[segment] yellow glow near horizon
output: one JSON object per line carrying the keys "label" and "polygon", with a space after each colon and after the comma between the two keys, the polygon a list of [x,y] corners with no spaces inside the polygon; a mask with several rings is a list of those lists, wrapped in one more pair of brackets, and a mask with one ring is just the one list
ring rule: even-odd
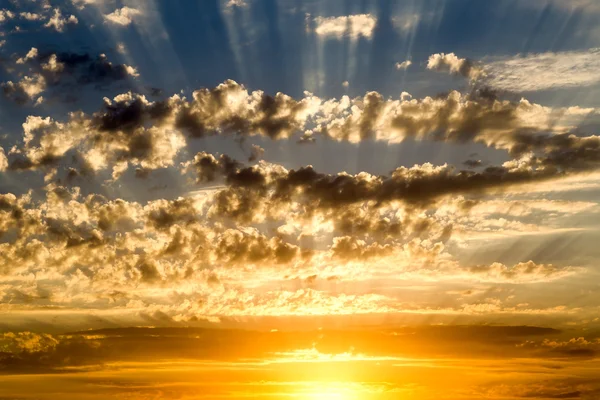
{"label": "yellow glow near horizon", "polygon": [[350,386],[354,385],[339,383],[315,383],[307,391],[307,393],[303,393],[298,396],[299,398],[307,400],[350,400],[357,399],[357,392]]}

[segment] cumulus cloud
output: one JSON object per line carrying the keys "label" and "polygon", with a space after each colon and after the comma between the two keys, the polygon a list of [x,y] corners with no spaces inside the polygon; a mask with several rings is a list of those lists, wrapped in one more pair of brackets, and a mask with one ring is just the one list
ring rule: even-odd
{"label": "cumulus cloud", "polygon": [[409,66],[412,65],[412,61],[408,60],[404,60],[406,61],[398,62],[395,65],[396,69],[400,70],[404,70],[408,69]]}
{"label": "cumulus cloud", "polygon": [[0,23],[2,23],[8,20],[15,18],[15,14],[11,11],[6,9],[0,9]]}
{"label": "cumulus cloud", "polygon": [[[377,92],[370,92],[362,98],[324,101],[308,93],[300,101],[280,93],[270,97],[261,91],[249,92],[236,82],[228,81],[214,88],[195,91],[191,102],[176,95],[164,101],[151,102],[143,96],[130,93],[116,96],[113,101],[106,100],[103,110],[91,116],[80,114],[72,116],[71,126],[84,126],[90,130],[88,137],[121,138],[117,141],[90,141],[82,136],[75,146],[93,146],[83,152],[95,170],[107,167],[108,160],[119,161],[119,170],[131,159],[153,169],[173,164],[173,159],[184,145],[185,140],[216,134],[259,135],[274,139],[288,138],[303,130],[308,137],[323,135],[332,139],[356,142],[371,138],[378,140],[401,141],[407,136],[415,139],[462,143],[477,142],[507,152],[513,159],[502,166],[489,167],[479,172],[454,170],[450,167],[425,165],[394,172],[392,177],[415,173],[432,183],[440,184],[436,194],[421,194],[424,200],[443,194],[508,186],[558,177],[570,173],[592,170],[598,164],[597,136],[581,137],[571,133],[569,124],[594,111],[572,108],[562,110],[563,126],[554,119],[555,110],[533,104],[524,99],[519,102],[501,101],[493,97],[452,92],[445,97],[417,99],[386,100]],[[106,77],[108,71],[115,71],[115,79],[129,73],[125,65],[115,70],[101,58],[91,65],[102,69],[100,76]],[[356,177],[324,177],[308,168],[302,171],[322,183],[328,180],[351,183]],[[49,59],[45,64],[48,70],[58,68],[59,64],[79,63],[89,58],[58,57],[54,64]],[[162,146],[177,143],[170,151],[160,152],[156,146],[159,142]],[[381,196],[364,192],[367,198],[383,200]],[[380,185],[388,187],[392,181],[382,180]],[[373,177],[371,182],[378,182],[381,177]],[[4,90],[16,90],[12,84]],[[360,184],[361,189],[371,185]],[[386,189],[389,194],[396,191]]]}
{"label": "cumulus cloud", "polygon": [[137,9],[125,6],[119,9],[117,9],[111,13],[104,16],[107,21],[118,25],[125,26],[130,25],[137,16],[141,15],[141,11]]}
{"label": "cumulus cloud", "polygon": [[37,13],[27,12],[22,12],[18,15],[22,18],[28,21],[36,21],[41,20],[43,19],[43,15]]}
{"label": "cumulus cloud", "polygon": [[257,145],[252,145],[251,148],[250,155],[248,159],[249,162],[251,162],[259,160],[264,156],[265,150],[261,147]]}
{"label": "cumulus cloud", "polygon": [[38,56],[38,52],[37,48],[33,47],[32,47],[28,53],[25,56],[18,59],[16,60],[17,64],[23,64],[30,60],[36,59]]}
{"label": "cumulus cloud", "polygon": [[356,39],[360,37],[371,38],[377,22],[377,18],[369,14],[359,14],[355,15],[334,17],[316,17],[314,20],[316,26],[315,31],[316,35],[323,36],[341,38],[347,36],[353,39]]}
{"label": "cumulus cloud", "polygon": [[[479,281],[520,284],[551,281],[576,273],[578,269],[527,262],[510,267],[499,264],[464,268],[448,254],[444,244],[449,238],[450,226],[391,204],[387,210],[379,209],[369,202],[353,205],[327,200],[333,210],[303,206],[305,200],[303,191],[288,191],[284,180],[273,181],[284,191],[275,190],[269,202],[244,210],[253,215],[270,212],[264,220],[245,219],[235,212],[236,207],[245,208],[243,195],[258,197],[272,177],[259,178],[260,166],[246,169],[224,156],[217,158],[205,153],[197,156],[195,165],[204,180],[213,180],[218,173],[228,173],[227,184],[243,191],[233,193],[223,188],[202,199],[192,198],[162,199],[141,203],[119,199],[111,200],[97,194],[82,195],[80,189],[50,184],[43,200],[9,194],[0,197],[0,300],[15,307],[48,306],[118,308],[117,313],[133,308],[183,321],[195,318],[252,315],[301,315],[307,313],[337,313],[408,312],[477,314],[489,310],[499,313],[559,312],[555,310],[515,309],[492,302],[435,310],[427,310],[376,294],[331,294],[318,288],[328,280],[312,278],[311,290],[283,287],[279,290],[257,290],[263,285],[282,285],[292,277],[331,276],[344,281],[362,281],[392,274],[399,279]],[[28,122],[28,140],[35,143],[39,130],[52,129],[52,120],[33,119]],[[257,227],[263,222],[287,227],[272,235]],[[173,303],[167,299],[175,292],[178,300]],[[111,292],[121,292],[122,296],[111,296]],[[277,195],[288,198],[280,203]]]}
{"label": "cumulus cloud", "polygon": [[70,24],[74,25],[78,24],[78,20],[73,14],[68,17],[63,16],[61,11],[59,8],[55,8],[52,16],[48,20],[44,26],[44,27],[51,28],[59,32],[63,32],[66,26]]}
{"label": "cumulus cloud", "polygon": [[125,64],[112,64],[103,53],[95,57],[85,53],[40,53],[37,48],[31,48],[27,54],[17,59],[16,63],[23,66],[28,73],[33,75],[30,77],[26,77],[17,83],[8,82],[4,83],[5,93],[19,104],[24,104],[40,93],[48,89],[61,88],[56,95],[60,96],[73,84],[82,85],[96,83],[109,83],[115,81],[120,81],[139,76],[136,68]]}
{"label": "cumulus cloud", "polygon": [[[320,294],[300,295],[293,287],[261,297],[249,297],[242,303],[223,303],[213,292],[217,286],[239,298],[246,284],[270,284],[296,277],[302,282],[314,275],[350,280],[376,279],[392,272],[403,278],[524,284],[553,281],[579,272],[577,268],[525,261],[509,267],[501,262],[472,267],[462,266],[448,251],[455,231],[476,230],[505,231],[510,222],[496,225],[498,213],[520,217],[535,209],[554,213],[589,211],[589,204],[493,204],[470,200],[469,195],[479,195],[595,169],[599,161],[597,136],[579,137],[556,125],[548,130],[550,110],[524,100],[515,103],[477,94],[463,95],[455,92],[433,99],[385,99],[374,91],[361,98],[322,100],[309,93],[297,100],[280,93],[270,96],[260,91],[251,92],[231,80],[214,88],[195,91],[189,100],[178,95],[154,102],[141,95],[129,92],[105,100],[102,108],[93,114],[74,113],[64,122],[49,117],[29,116],[23,125],[23,142],[10,151],[6,167],[10,174],[37,169],[47,172],[44,201],[27,196],[4,195],[0,204],[0,228],[6,241],[0,244],[0,264],[13,275],[41,274],[40,265],[57,286],[38,284],[0,286],[2,300],[11,304],[64,305],[102,302],[107,288],[127,292],[135,283],[144,308],[155,302],[144,290],[180,287],[182,299],[203,304],[185,309],[160,308],[167,317],[215,316],[209,306],[231,315],[289,312],[302,304],[315,313],[319,301],[346,310],[347,301]],[[261,136],[275,140],[291,138],[309,129],[314,136],[324,135],[334,140],[395,139],[406,137],[453,142],[477,142],[506,151],[511,160],[500,166],[482,166],[475,171],[428,163],[395,169],[387,176],[321,172],[309,165],[292,169],[260,159],[263,149],[255,145],[250,152],[251,165],[246,165],[225,154],[215,155],[203,151],[188,157],[183,150],[195,139],[212,135]],[[105,170],[118,180],[131,166],[141,178],[156,169],[171,168],[212,187],[201,196],[140,203],[82,193],[76,182]],[[510,307],[490,301],[453,308],[450,312],[473,315],[487,312],[506,313],[559,312]],[[40,55],[26,63],[38,62],[42,70],[59,73],[81,59],[57,55],[40,59]],[[401,310],[380,297],[364,299],[364,310]],[[198,298],[192,298],[185,288],[191,278],[199,281]],[[292,308],[273,306],[295,295],[299,299]],[[450,204],[438,200],[468,196]],[[309,286],[316,289],[322,281],[314,277]],[[114,303],[123,307],[134,298]],[[564,111],[579,116],[580,110]]]}
{"label": "cumulus cloud", "polygon": [[17,82],[8,81],[1,84],[5,96],[9,98],[17,103],[22,105],[32,101],[41,93],[46,89],[46,79],[40,74],[35,74],[32,76],[26,76]]}
{"label": "cumulus cloud", "polygon": [[476,66],[469,60],[457,57],[454,53],[435,53],[428,58],[427,69],[442,72],[446,72],[457,75],[461,75],[467,78],[476,79],[481,73],[481,69],[477,66]]}

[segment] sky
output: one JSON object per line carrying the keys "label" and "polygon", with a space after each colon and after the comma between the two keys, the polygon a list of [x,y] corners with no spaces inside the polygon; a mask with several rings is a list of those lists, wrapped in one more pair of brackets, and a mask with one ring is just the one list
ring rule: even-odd
{"label": "sky", "polygon": [[191,399],[380,399],[435,400],[600,399],[600,203],[600,1],[591,0],[1,0],[0,5],[0,400]]}

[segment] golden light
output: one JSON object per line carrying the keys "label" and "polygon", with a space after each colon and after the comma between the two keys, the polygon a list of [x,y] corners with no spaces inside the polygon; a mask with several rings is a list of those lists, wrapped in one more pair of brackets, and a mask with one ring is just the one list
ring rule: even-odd
{"label": "golden light", "polygon": [[325,383],[319,382],[313,384],[305,390],[307,391],[298,396],[299,398],[307,400],[350,400],[357,399],[356,392],[352,387],[352,384],[336,383]]}

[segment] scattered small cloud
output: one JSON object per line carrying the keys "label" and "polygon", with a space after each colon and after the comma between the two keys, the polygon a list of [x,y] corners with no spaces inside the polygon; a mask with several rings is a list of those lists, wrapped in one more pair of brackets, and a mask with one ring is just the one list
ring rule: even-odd
{"label": "scattered small cloud", "polygon": [[2,23],[15,17],[15,15],[12,11],[4,9],[1,9],[0,12],[0,23]]}
{"label": "scattered small cloud", "polygon": [[248,4],[246,0],[230,0],[226,3],[225,7],[228,9],[237,8],[243,8],[248,7]]}
{"label": "scattered small cloud", "polygon": [[68,24],[74,25],[78,24],[78,19],[74,15],[70,15],[68,18],[63,16],[61,10],[56,7],[52,16],[44,26],[44,27],[48,28],[52,28],[59,32],[63,32],[65,28]]}
{"label": "scattered small cloud", "polygon": [[43,19],[43,17],[41,14],[28,12],[22,12],[19,14],[21,18],[26,20],[29,21],[37,21]]}
{"label": "scattered small cloud", "polygon": [[251,153],[248,159],[249,162],[252,162],[260,160],[263,156],[265,152],[264,148],[261,147],[257,145],[252,145],[251,149]]}
{"label": "scattered small cloud", "polygon": [[17,59],[16,63],[19,64],[24,64],[28,61],[34,59],[38,56],[38,49],[34,47],[32,47],[28,53],[25,56],[18,59]]}
{"label": "scattered small cloud", "polygon": [[412,61],[408,60],[404,60],[406,61],[396,63],[395,66],[397,70],[404,70],[408,69],[409,66],[412,65]]}
{"label": "scattered small cloud", "polygon": [[476,79],[481,73],[481,69],[473,64],[470,60],[458,57],[453,53],[438,53],[430,56],[428,60],[427,69],[442,72],[447,72],[451,74],[463,76],[467,78]]}
{"label": "scattered small cloud", "polygon": [[133,21],[134,17],[141,15],[141,11],[137,9],[126,6],[119,9],[117,9],[113,12],[109,14],[105,15],[105,19],[110,22],[118,25],[125,26],[130,25]]}
{"label": "scattered small cloud", "polygon": [[5,96],[13,100],[18,104],[25,104],[30,101],[32,101],[35,97],[46,89],[46,81],[41,74],[35,74],[31,76],[25,76],[19,82],[8,81],[1,84]]}
{"label": "scattered small cloud", "polygon": [[378,19],[370,14],[357,14],[359,15],[354,15],[334,17],[317,17],[313,20],[316,24],[315,33],[320,36],[342,38],[346,36],[355,39],[360,37],[371,38]]}

